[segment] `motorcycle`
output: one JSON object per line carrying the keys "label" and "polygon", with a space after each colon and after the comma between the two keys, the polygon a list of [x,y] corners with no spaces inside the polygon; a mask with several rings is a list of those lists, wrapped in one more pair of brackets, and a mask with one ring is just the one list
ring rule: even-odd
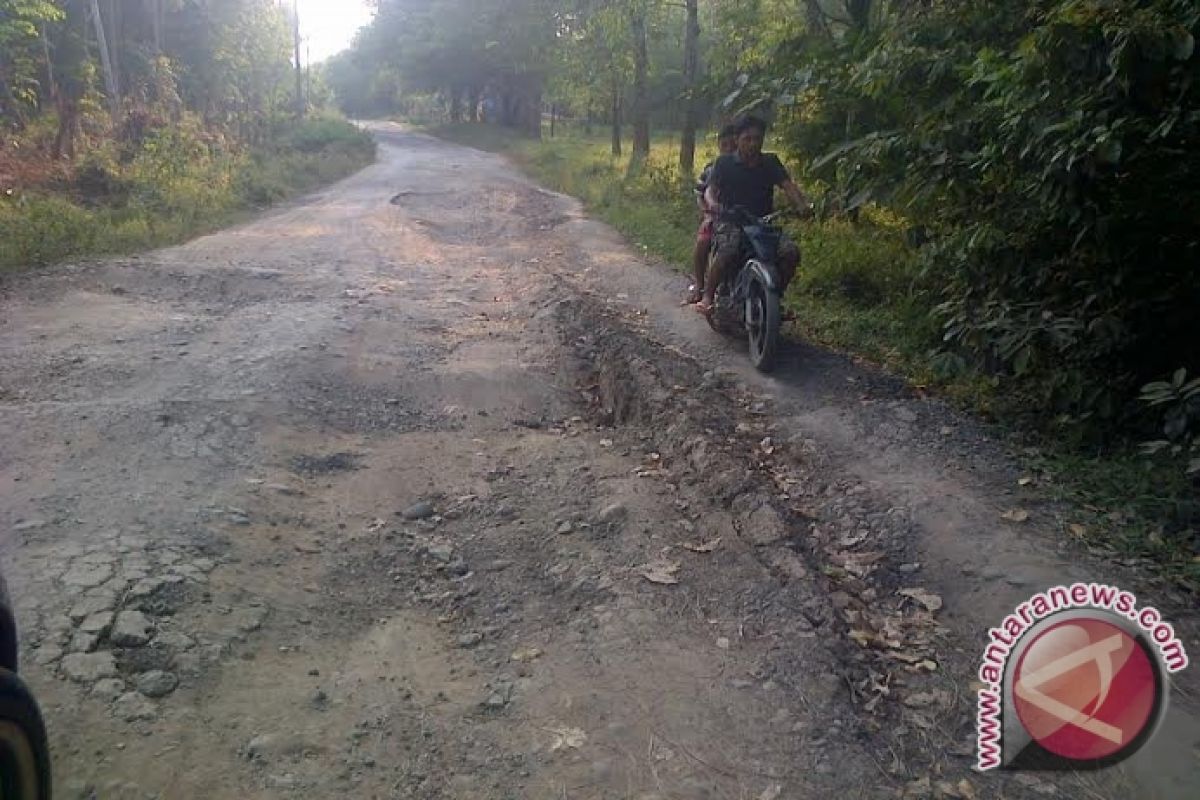
{"label": "motorcycle", "polygon": [[715,292],[715,306],[707,318],[711,327],[721,334],[739,337],[745,335],[748,339],[750,359],[755,368],[764,373],[770,372],[775,366],[781,327],[781,295],[779,274],[775,265],[782,231],[775,223],[782,211],[763,217],[757,217],[740,206],[723,210],[722,219],[740,226],[744,234],[743,253],[738,256],[738,269],[729,271]]}

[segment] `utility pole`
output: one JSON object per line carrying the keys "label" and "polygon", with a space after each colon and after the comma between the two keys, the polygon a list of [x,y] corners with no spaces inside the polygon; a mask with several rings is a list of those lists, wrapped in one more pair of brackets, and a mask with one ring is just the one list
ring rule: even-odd
{"label": "utility pole", "polygon": [[293,0],[293,22],[294,44],[295,73],[296,109],[298,116],[304,116],[306,109],[306,105],[304,93],[304,79],[301,60],[301,46],[300,25],[298,9],[298,0]]}

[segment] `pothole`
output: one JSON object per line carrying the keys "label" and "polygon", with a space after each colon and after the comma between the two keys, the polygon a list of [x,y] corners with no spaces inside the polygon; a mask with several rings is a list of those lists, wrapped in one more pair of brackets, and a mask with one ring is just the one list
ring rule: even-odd
{"label": "pothole", "polygon": [[360,455],[350,452],[341,452],[330,455],[322,456],[301,455],[292,459],[291,464],[292,471],[298,474],[310,476],[316,476],[355,470],[360,468],[359,463]]}
{"label": "pothole", "polygon": [[154,616],[172,616],[176,613],[196,600],[200,590],[196,586],[183,582],[162,585],[145,597],[133,604],[136,608],[147,614]]}
{"label": "pothole", "polygon": [[174,658],[174,651],[163,645],[157,644],[153,642],[143,647],[133,648],[118,648],[113,651],[119,670],[126,674],[133,674],[156,670],[162,670],[166,671],[172,669]]}

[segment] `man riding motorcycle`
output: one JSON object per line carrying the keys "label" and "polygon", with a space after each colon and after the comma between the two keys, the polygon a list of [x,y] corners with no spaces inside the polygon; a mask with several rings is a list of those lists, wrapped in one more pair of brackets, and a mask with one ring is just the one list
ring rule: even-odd
{"label": "man riding motorcycle", "polygon": [[[792,179],[776,154],[761,152],[767,124],[759,118],[748,116],[737,123],[737,148],[735,152],[718,158],[709,177],[706,198],[712,207],[739,206],[757,218],[772,213],[774,188],[781,187],[794,207],[803,214],[811,212],[812,204]],[[718,214],[713,236],[715,248],[704,283],[703,298],[696,307],[702,314],[711,314],[714,307],[715,294],[724,277],[743,253],[744,235],[740,225],[724,219]],[[780,280],[780,292],[785,291],[795,273],[799,260],[799,250],[791,239],[785,236],[779,243],[777,267]]]}
{"label": "man riding motorcycle", "polygon": [[[702,214],[702,221],[696,237],[693,256],[693,276],[694,280],[684,304],[696,304],[702,299],[709,262],[713,232],[716,222],[715,212],[709,206],[705,196],[708,184],[716,159],[705,165],[697,181],[695,189],[697,203]],[[718,135],[719,155],[729,155],[737,149],[737,127],[731,124],[723,126]]]}

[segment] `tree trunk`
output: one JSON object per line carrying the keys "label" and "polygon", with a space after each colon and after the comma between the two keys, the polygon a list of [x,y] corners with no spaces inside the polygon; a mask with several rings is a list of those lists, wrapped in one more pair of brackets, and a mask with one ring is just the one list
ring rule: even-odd
{"label": "tree trunk", "polygon": [[11,84],[4,72],[0,70],[0,96],[4,100],[0,105],[0,109],[6,110],[18,132],[25,130],[27,122],[18,102],[11,89]]}
{"label": "tree trunk", "polygon": [[162,43],[163,9],[162,0],[149,0],[151,6],[150,11],[151,16],[154,54],[158,56],[162,54]]}
{"label": "tree trunk", "polygon": [[621,125],[621,101],[620,88],[617,75],[614,73],[612,80],[611,103],[611,152],[614,157],[622,156]]}
{"label": "tree trunk", "polygon": [[468,89],[468,120],[474,124],[479,121],[479,111],[480,93],[477,87],[473,86]]}
{"label": "tree trunk", "polygon": [[700,32],[698,16],[698,0],[686,0],[686,21],[684,47],[684,62],[683,73],[685,90],[684,99],[684,116],[682,126],[679,165],[681,179],[686,183],[690,183],[694,175],[694,162],[695,154],[698,99],[696,95],[699,55],[698,51]]}
{"label": "tree trunk", "polygon": [[119,117],[120,98],[115,74],[111,60],[104,25],[99,6],[98,0],[90,0],[90,4],[104,76],[110,107],[110,112],[115,125]]}
{"label": "tree trunk", "polygon": [[641,8],[634,8],[631,24],[634,41],[634,87],[633,110],[633,142],[632,165],[638,165],[650,155],[650,127],[648,93],[647,85],[648,59],[645,10]]}
{"label": "tree trunk", "polygon": [[295,77],[296,111],[297,115],[303,117],[306,111],[306,105],[303,88],[303,77],[300,46],[301,42],[298,9],[298,0],[293,0],[293,33],[294,45]]}
{"label": "tree trunk", "polygon": [[819,35],[826,40],[832,40],[832,33],[830,29],[824,12],[820,5],[819,0],[806,0],[807,16],[807,21],[810,31]]}
{"label": "tree trunk", "polygon": [[542,114],[542,92],[540,87],[532,89],[529,93],[525,117],[525,131],[532,139],[541,140]]}
{"label": "tree trunk", "polygon": [[461,89],[457,87],[453,87],[450,91],[450,118],[452,123],[460,123],[462,120],[462,96]]}
{"label": "tree trunk", "polygon": [[58,127],[52,150],[52,155],[56,160],[66,156],[73,161],[75,157],[75,142],[79,126],[78,117],[78,105],[75,99],[66,97],[64,92],[59,92],[57,96]]}
{"label": "tree trunk", "polygon": [[552,103],[550,109],[550,129],[549,133],[551,138],[555,138],[556,119],[557,105]]}
{"label": "tree trunk", "polygon": [[849,15],[853,27],[856,31],[863,32],[869,30],[872,5],[871,0],[846,0],[846,8]]}

